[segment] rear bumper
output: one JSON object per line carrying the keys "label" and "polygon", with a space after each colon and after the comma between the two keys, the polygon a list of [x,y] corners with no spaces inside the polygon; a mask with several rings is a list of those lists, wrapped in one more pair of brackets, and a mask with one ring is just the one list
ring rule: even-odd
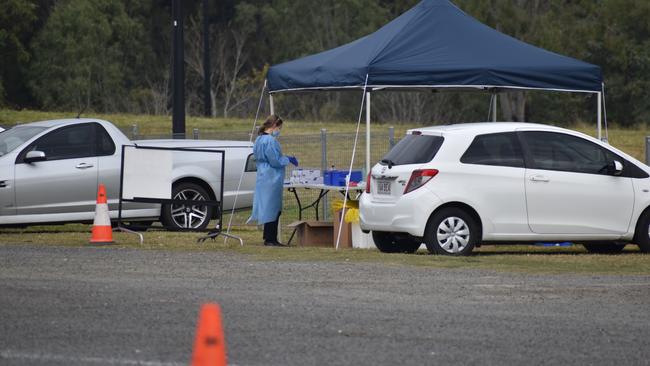
{"label": "rear bumper", "polygon": [[424,236],[426,225],[431,214],[436,208],[442,204],[441,200],[432,192],[425,187],[423,187],[400,197],[397,201],[389,203],[373,201],[370,195],[365,193],[361,196],[360,203],[360,226],[362,230],[398,232],[405,233],[415,236],[420,237]]}

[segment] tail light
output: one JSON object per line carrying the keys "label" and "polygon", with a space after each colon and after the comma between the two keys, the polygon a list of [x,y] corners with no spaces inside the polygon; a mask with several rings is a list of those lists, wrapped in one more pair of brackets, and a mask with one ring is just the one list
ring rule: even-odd
{"label": "tail light", "polygon": [[365,192],[369,194],[371,190],[370,186],[371,184],[371,172],[369,172],[367,176],[366,183],[366,187]]}
{"label": "tail light", "polygon": [[406,187],[404,191],[404,194],[408,193],[424,185],[425,184],[440,172],[436,169],[424,169],[422,170],[415,170],[412,174]]}

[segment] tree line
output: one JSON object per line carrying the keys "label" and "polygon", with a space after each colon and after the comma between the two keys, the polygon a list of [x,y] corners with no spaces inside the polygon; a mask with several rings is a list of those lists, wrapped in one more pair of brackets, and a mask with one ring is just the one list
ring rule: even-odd
{"label": "tree line", "polygon": [[[0,4],[0,106],[7,108],[26,108],[51,110],[142,113],[162,115],[170,113],[171,0],[3,0]],[[419,0],[209,0],[211,58],[210,99],[213,117],[245,117],[254,113],[268,66],[338,46],[369,34],[415,5]],[[650,2],[644,0],[452,0],[464,11],[488,25],[525,42],[601,66],[606,84],[608,119],[622,125],[645,123],[650,118],[650,99],[647,92],[650,82]],[[488,118],[490,95],[472,92],[380,92],[374,98],[374,119],[381,121],[434,123],[483,120]],[[505,120],[545,122],[560,124],[594,120],[596,100],[590,95],[525,91],[504,93],[500,97],[499,119]],[[277,103],[286,117],[310,120],[346,120],[356,115],[361,99],[360,92],[329,92],[279,96]],[[202,15],[201,0],[187,0],[183,2],[185,17],[186,111],[193,116],[203,114]]]}

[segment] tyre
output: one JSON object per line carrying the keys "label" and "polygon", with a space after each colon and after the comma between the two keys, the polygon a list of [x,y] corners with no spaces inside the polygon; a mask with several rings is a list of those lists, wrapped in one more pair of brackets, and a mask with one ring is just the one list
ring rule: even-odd
{"label": "tyre", "polygon": [[[202,230],[206,228],[214,211],[214,206],[206,206],[179,204],[173,204],[171,205],[164,205],[161,212],[161,221],[168,230],[180,231],[181,230]],[[173,199],[184,200],[196,200],[201,201],[206,200],[210,200],[210,196],[206,190],[197,184],[185,182],[173,186],[172,191],[172,195]]]}
{"label": "tyre", "polygon": [[622,252],[625,246],[624,244],[610,243],[586,243],[582,244],[589,253],[598,254],[616,254]]}
{"label": "tyre", "polygon": [[421,245],[419,241],[410,237],[398,235],[390,232],[382,232],[372,231],[373,240],[377,248],[384,253],[415,253]]}
{"label": "tyre", "polygon": [[650,253],[650,210],[646,210],[642,215],[639,220],[635,231],[635,235],[634,239],[635,243],[639,246],[641,252]]}
{"label": "tyre", "polygon": [[470,254],[478,241],[479,232],[478,225],[472,217],[465,211],[459,208],[449,207],[451,208],[445,208],[436,213],[429,221],[425,234],[425,243],[429,252],[437,254],[459,256],[465,256]]}

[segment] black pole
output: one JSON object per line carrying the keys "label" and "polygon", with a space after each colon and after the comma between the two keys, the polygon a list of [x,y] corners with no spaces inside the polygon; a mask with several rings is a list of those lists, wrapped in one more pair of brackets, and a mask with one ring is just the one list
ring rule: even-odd
{"label": "black pole", "polygon": [[211,81],[209,49],[209,13],[208,0],[203,0],[203,47],[204,45],[203,57],[204,89],[203,87],[204,95],[204,112],[205,116],[210,117],[211,115],[211,101],[210,94],[211,96],[210,87]]}
{"label": "black pole", "polygon": [[173,50],[172,80],[173,96],[173,103],[172,107],[173,111],[172,121],[173,123],[173,137],[183,139],[185,136],[185,107],[184,84],[185,80],[184,61],[183,15],[181,0],[172,0]]}

